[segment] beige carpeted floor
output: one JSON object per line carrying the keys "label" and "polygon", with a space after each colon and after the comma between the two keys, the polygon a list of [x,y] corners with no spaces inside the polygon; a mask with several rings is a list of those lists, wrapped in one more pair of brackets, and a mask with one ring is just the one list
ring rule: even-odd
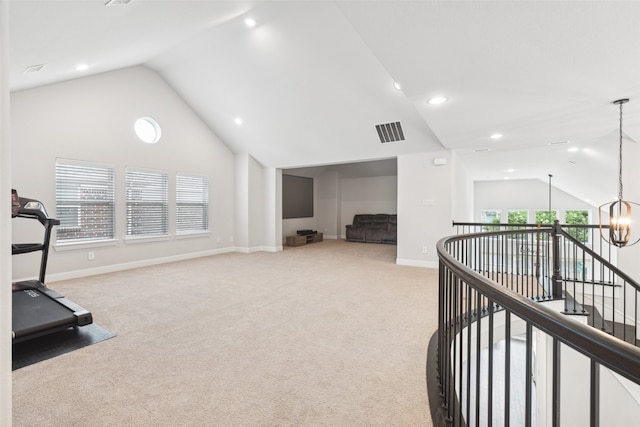
{"label": "beige carpeted floor", "polygon": [[227,254],[51,284],[52,288],[92,311],[96,323],[118,335],[114,338],[13,372],[13,418],[15,426],[431,426],[425,381],[425,363],[428,340],[437,328],[437,270],[395,265],[396,246],[327,241],[285,250],[279,253]]}

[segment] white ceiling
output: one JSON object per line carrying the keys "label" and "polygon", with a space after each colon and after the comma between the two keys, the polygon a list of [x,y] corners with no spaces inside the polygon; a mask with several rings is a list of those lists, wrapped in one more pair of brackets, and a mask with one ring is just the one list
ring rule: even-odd
{"label": "white ceiling", "polygon": [[[126,6],[105,6],[106,0],[9,0],[10,46],[9,66],[11,90],[19,90],[139,64],[156,69],[235,153],[249,153],[265,166],[291,168],[394,158],[401,154],[448,149],[455,150],[473,179],[546,179],[552,173],[554,186],[598,205],[617,196],[618,110],[611,102],[619,98],[631,98],[624,108],[624,131],[630,141],[640,141],[640,1],[246,1],[133,0]],[[374,127],[378,123],[401,121],[407,141],[381,145]],[[437,107],[425,103],[433,95],[446,95],[450,101]],[[38,73],[24,73],[26,66],[48,64]],[[243,23],[246,17],[253,17],[258,24],[250,29]],[[82,74],[74,69],[81,62],[90,66]],[[498,141],[489,139],[497,131],[505,136]],[[401,92],[393,88],[394,79],[402,85]],[[234,124],[235,117],[242,117],[243,125]]]}

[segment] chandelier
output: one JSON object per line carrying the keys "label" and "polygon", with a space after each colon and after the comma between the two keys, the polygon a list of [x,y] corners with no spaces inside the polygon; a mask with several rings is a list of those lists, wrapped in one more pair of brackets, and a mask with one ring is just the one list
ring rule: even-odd
{"label": "chandelier", "polygon": [[[619,105],[619,167],[618,181],[619,183],[618,200],[604,204],[599,207],[599,221],[600,233],[603,240],[612,245],[619,247],[632,246],[640,241],[640,237],[632,241],[631,236],[631,223],[632,205],[640,206],[636,203],[623,200],[622,167],[622,163],[623,159],[622,154],[623,136],[622,127],[622,110],[623,104],[629,102],[629,99],[620,99],[613,102],[614,104]],[[608,225],[606,218],[603,218],[603,210],[608,210]]]}

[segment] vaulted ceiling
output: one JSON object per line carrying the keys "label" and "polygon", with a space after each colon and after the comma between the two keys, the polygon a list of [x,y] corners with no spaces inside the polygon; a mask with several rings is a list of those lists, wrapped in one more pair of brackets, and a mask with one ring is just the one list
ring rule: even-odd
{"label": "vaulted ceiling", "polygon": [[[404,154],[452,149],[465,166],[471,179],[546,179],[552,173],[555,186],[596,205],[615,198],[617,188],[618,108],[611,102],[619,98],[631,98],[624,108],[625,145],[640,141],[640,1],[246,1],[132,0],[126,5],[100,0],[9,0],[10,47],[9,64],[11,90],[16,91],[139,64],[156,70],[235,153],[249,153],[265,166],[288,168],[387,159]],[[376,131],[376,124],[400,121],[406,140],[382,145]],[[449,98],[443,105],[430,105],[426,101],[437,94]],[[39,72],[24,72],[29,66],[46,64]],[[74,68],[82,63],[89,67],[82,72]],[[246,26],[246,18],[254,19],[255,26]]]}

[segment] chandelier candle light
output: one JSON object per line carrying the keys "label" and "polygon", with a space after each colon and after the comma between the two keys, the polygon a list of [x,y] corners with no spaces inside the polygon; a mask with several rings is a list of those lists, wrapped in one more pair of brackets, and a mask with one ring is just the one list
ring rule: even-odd
{"label": "chandelier candle light", "polygon": [[[619,185],[618,200],[604,204],[599,207],[599,220],[600,232],[602,239],[608,243],[619,247],[632,246],[640,241],[640,237],[631,243],[631,222],[632,205],[640,206],[636,203],[623,200],[622,167],[622,163],[623,159],[622,154],[623,134],[622,129],[622,106],[630,100],[628,99],[620,99],[613,102],[614,104],[619,105],[620,112],[619,127]],[[608,233],[602,230],[607,227],[606,219],[603,219],[603,210],[608,206],[609,213],[608,226]]]}

